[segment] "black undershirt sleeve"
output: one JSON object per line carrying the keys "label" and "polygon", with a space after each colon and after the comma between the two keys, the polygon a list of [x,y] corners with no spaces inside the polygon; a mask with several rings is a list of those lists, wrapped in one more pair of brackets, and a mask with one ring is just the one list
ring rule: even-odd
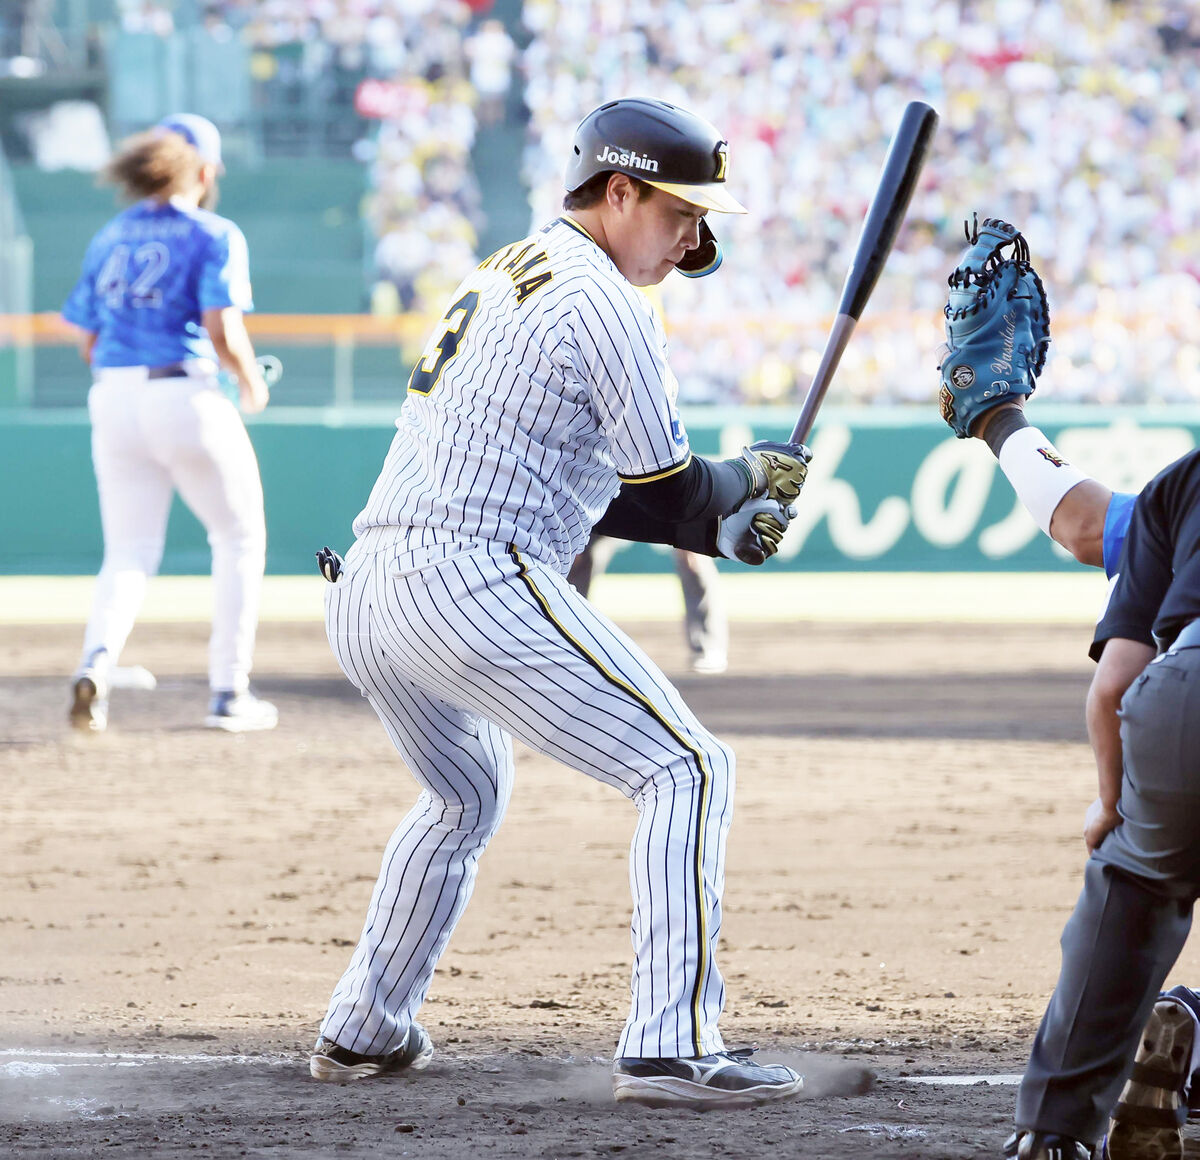
{"label": "black undershirt sleeve", "polygon": [[674,523],[656,518],[630,499],[623,488],[601,519],[593,528],[593,535],[605,535],[620,539],[646,543],[660,543],[714,557],[721,555],[716,546],[718,519],[696,520],[683,523]]}
{"label": "black undershirt sleeve", "polygon": [[658,520],[677,523],[711,519],[728,514],[748,497],[751,484],[748,471],[736,461],[713,461],[693,456],[686,467],[663,477],[645,482],[623,480],[621,495]]}
{"label": "black undershirt sleeve", "polygon": [[717,521],[747,499],[748,481],[746,473],[734,463],[711,461],[694,456],[686,468],[663,478],[647,482],[624,482],[620,491],[594,529],[594,533],[640,542],[661,543],[712,556],[720,556],[716,546]]}

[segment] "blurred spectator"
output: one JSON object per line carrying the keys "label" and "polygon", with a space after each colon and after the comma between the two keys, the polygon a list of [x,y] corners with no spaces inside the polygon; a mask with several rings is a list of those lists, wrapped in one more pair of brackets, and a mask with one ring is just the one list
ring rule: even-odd
{"label": "blurred spectator", "polygon": [[511,83],[513,59],[516,53],[516,45],[506,31],[502,22],[496,19],[490,19],[483,22],[478,31],[465,40],[464,50],[469,63],[469,79],[479,99],[479,116],[483,124],[493,124],[503,119],[505,103]]}

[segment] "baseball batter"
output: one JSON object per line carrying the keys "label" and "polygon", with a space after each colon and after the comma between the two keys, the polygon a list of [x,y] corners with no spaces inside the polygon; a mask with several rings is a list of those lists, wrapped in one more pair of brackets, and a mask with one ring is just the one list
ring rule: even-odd
{"label": "baseball batter", "polygon": [[489,257],[457,289],[410,379],[393,444],[366,506],[353,523],[357,538],[344,563],[326,554],[328,635],[340,667],[373,706],[422,790],[389,842],[357,947],[333,994],[309,1068],[316,1079],[339,1082],[426,1066],[434,1049],[416,1018],[444,948],[470,897],[480,856],[502,819],[513,783],[512,737],[622,792],[639,811],[628,871],[633,896],[631,1010],[616,1051],[615,1098],[655,1105],[738,1106],[794,1095],[803,1079],[788,1067],[755,1065],[745,1052],[726,1052],[718,1026],[725,988],[714,956],[720,927],[726,837],[733,807],[734,754],[702,725],[649,657],[566,583],[566,573],[602,514],[611,533],[760,563],[775,552],[807,472],[808,451],[799,445],[759,443],[721,464],[693,457],[676,406],[660,320],[635,287],[656,284],[677,268],[696,275],[717,268],[721,255],[704,213],[745,211],[725,189],[726,143],[707,121],[661,101],[623,100],[601,106],[579,124],[567,173],[564,216]]}
{"label": "baseball batter", "polygon": [[94,372],[88,402],[105,549],[72,693],[70,722],[84,731],[104,731],[108,720],[108,682],[142,603],[147,580],[159,567],[173,492],[177,491],[206,528],[211,549],[214,596],[209,661],[210,699],[205,724],[229,731],[267,729],[276,725],[276,708],[248,691],[265,555],[263,499],[256,457],[241,418],[217,380],[218,361],[238,379],[243,411],[262,411],[269,393],[244,327],[243,312],[252,308],[246,241],[235,224],[211,212],[222,167],[220,133],[206,118],[180,113],[124,143],[105,174],[136,202],[108,223],[89,243],[80,278],[63,308],[63,317],[81,331],[81,352]]}

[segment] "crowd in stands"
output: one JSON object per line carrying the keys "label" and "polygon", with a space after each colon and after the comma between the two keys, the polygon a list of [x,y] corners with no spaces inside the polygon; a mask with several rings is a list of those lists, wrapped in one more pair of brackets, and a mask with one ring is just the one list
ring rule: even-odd
{"label": "crowd in stands", "polygon": [[962,221],[974,211],[1012,221],[1025,232],[1051,297],[1054,344],[1048,369],[1055,400],[1144,401],[1200,400],[1200,197],[1196,196],[1200,141],[1200,21],[1190,0],[1132,5],[1098,0],[869,0],[703,2],[699,0],[639,0],[620,6],[601,0],[526,0],[523,19],[534,37],[523,59],[532,127],[525,163],[537,221],[556,211],[573,126],[590,108],[615,96],[644,95],[675,101],[708,116],[730,139],[729,182],[750,212],[745,218],[710,215],[727,251],[723,268],[710,279],[668,278],[662,296],[683,398],[745,403],[797,398],[813,371],[891,135],[908,100],[926,100],[941,113],[941,124],[906,226],[845,357],[830,400],[887,403],[929,397],[947,275],[963,246]]}
{"label": "crowd in stands", "polygon": [[[476,262],[482,202],[469,158],[478,123],[497,119],[509,88],[516,47],[501,22],[487,17],[493,0],[204,0],[203,26],[217,38],[239,35],[255,53],[250,68],[259,81],[269,81],[284,69],[309,85],[328,70],[338,70],[357,84],[358,104],[369,126],[355,150],[371,174],[363,215],[375,240],[372,308],[380,312],[441,310],[446,295]],[[122,0],[124,29],[169,34],[172,30],[170,5],[162,0]]]}
{"label": "crowd in stands", "polygon": [[[750,211],[745,217],[711,216],[725,249],[725,266],[711,279],[668,278],[661,301],[683,400],[740,403],[795,401],[813,373],[891,134],[907,101],[923,99],[940,111],[941,124],[907,223],[843,362],[830,401],[877,403],[929,400],[947,276],[963,246],[962,222],[973,213],[1011,220],[1024,231],[1051,298],[1053,343],[1046,375],[1056,401],[1200,401],[1200,16],[1194,0],[660,0],[523,0],[526,47],[520,54],[487,0],[196,0],[207,26],[239,35],[264,54],[300,44],[313,61],[360,72],[377,83],[359,149],[373,176],[365,214],[376,239],[376,309],[434,311],[476,260],[484,211],[469,155],[479,127],[504,116],[510,80],[519,69],[528,120],[523,168],[535,226],[560,211],[562,174],[575,124],[592,107],[615,96],[644,95],[675,101],[708,116],[730,139],[729,186]],[[169,33],[173,0],[118,0],[126,28]]]}

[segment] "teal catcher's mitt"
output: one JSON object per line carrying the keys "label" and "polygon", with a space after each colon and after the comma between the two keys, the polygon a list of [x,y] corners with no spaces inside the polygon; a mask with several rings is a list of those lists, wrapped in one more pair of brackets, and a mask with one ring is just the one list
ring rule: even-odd
{"label": "teal catcher's mitt", "polygon": [[981,229],[976,218],[966,231],[969,246],[948,279],[949,293],[944,313],[947,344],[941,351],[940,413],[959,438],[967,438],[978,416],[1000,403],[1032,393],[1046,359],[1049,337],[1049,308],[1042,281],[1030,264],[1028,245],[1019,231],[999,219],[985,219]]}

